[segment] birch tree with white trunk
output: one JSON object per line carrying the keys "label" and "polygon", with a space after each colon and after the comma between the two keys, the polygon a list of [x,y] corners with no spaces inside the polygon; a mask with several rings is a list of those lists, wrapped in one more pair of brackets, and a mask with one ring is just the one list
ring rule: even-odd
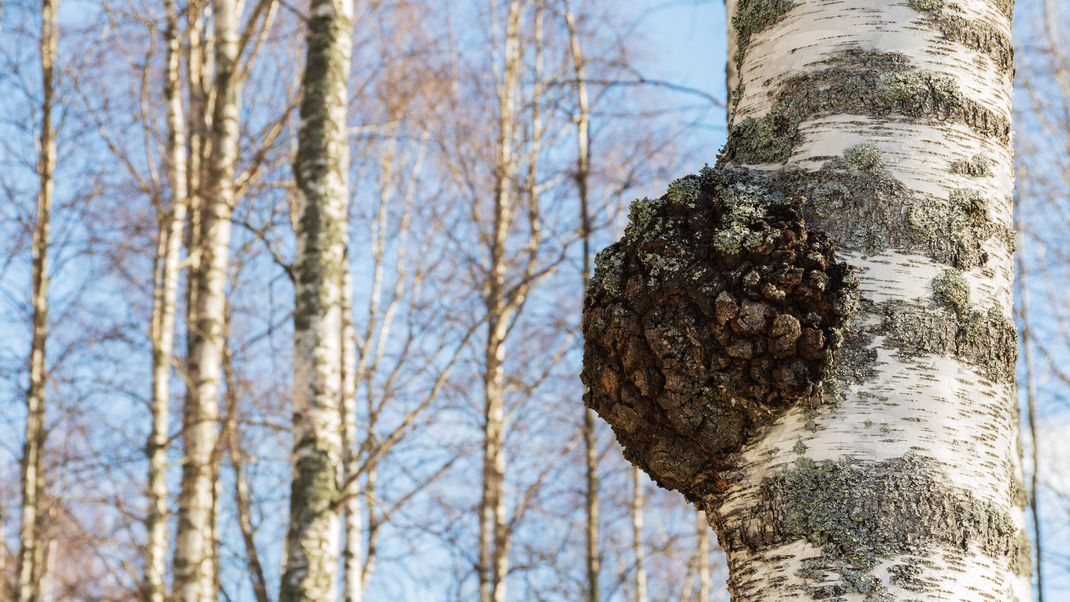
{"label": "birch tree with white trunk", "polygon": [[58,33],[56,19],[57,1],[43,0],[41,7],[40,63],[42,79],[41,121],[39,127],[37,169],[39,184],[32,242],[32,336],[29,363],[29,386],[27,392],[27,408],[22,463],[22,499],[16,589],[17,601],[22,602],[37,602],[41,596],[41,583],[46,573],[45,499],[44,449],[47,432],[45,425],[46,355],[49,273],[48,255],[54,187],[54,172],[56,160],[56,141],[52,118],[55,93],[54,71]]}
{"label": "birch tree with white trunk", "polygon": [[173,596],[181,602],[202,602],[216,599],[216,502],[217,492],[215,462],[219,437],[219,405],[226,310],[226,292],[232,212],[235,200],[234,175],[237,161],[240,84],[237,77],[239,8],[236,0],[215,0],[212,4],[214,63],[212,119],[210,135],[211,151],[198,212],[199,230],[195,237],[197,258],[192,274],[190,338],[187,377],[190,389],[183,417],[184,454],[173,566]]}
{"label": "birch tree with white trunk", "polygon": [[150,332],[152,350],[151,431],[147,442],[149,507],[146,522],[148,537],[145,555],[143,593],[148,602],[163,602],[166,598],[166,561],[168,534],[167,516],[168,512],[167,456],[170,392],[170,381],[182,244],[187,211],[186,132],[180,81],[180,69],[182,42],[176,6],[173,0],[166,0],[166,51],[164,93],[167,110],[167,174],[171,192],[171,204],[169,209],[158,208],[159,219],[157,248],[154,263],[153,299]]}
{"label": "birch tree with white trunk", "polygon": [[705,512],[727,555],[733,601],[954,599],[965,601],[1029,599],[1030,557],[1024,523],[1015,387],[1016,339],[1011,314],[1012,255],[1011,0],[738,0],[728,3],[733,32],[730,134],[716,166],[674,182],[662,199],[636,201],[623,239],[599,254],[585,307],[585,401],[612,425],[628,459],[643,468],[663,487],[679,490]]}
{"label": "birch tree with white trunk", "polygon": [[342,364],[352,360],[349,319],[344,313],[352,305],[342,288],[349,285],[347,257],[348,177],[347,87],[351,53],[352,3],[347,0],[314,0],[310,7],[298,148],[294,166],[297,194],[297,259],[295,269],[293,440],[291,497],[285,568],[280,593],[280,602],[336,600],[339,545],[339,522],[343,461],[343,409],[354,392],[346,375],[354,368]]}

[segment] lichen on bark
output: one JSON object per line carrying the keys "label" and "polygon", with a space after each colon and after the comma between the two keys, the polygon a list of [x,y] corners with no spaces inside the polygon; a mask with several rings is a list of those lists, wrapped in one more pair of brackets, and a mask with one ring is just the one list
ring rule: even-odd
{"label": "lichen on bark", "polygon": [[739,0],[736,13],[732,18],[732,26],[736,29],[738,43],[736,56],[733,57],[739,67],[742,63],[743,57],[753,35],[770,28],[786,15],[797,3],[793,0]]}
{"label": "lichen on bark", "polygon": [[953,161],[950,169],[952,173],[977,178],[988,177],[992,175],[992,172],[989,158],[984,154],[978,154],[968,159]]}
{"label": "lichen on bark", "polygon": [[[762,482],[754,505],[742,507],[719,519],[721,539],[731,549],[765,550],[802,539],[820,550],[820,554],[802,560],[802,566],[797,575],[806,581],[807,594],[816,599],[828,599],[853,594],[863,594],[867,600],[892,600],[873,571],[880,562],[914,554],[927,554],[936,546],[953,553],[978,548],[991,558],[1002,559],[1008,568],[1017,569],[1028,556],[1020,544],[1019,530],[1011,516],[998,506],[950,485],[934,460],[912,454],[871,464],[845,460],[817,461],[804,457],[786,465]],[[893,572],[893,577],[922,589],[919,572],[901,569]]]}
{"label": "lichen on bark", "polygon": [[852,280],[845,265],[836,260],[828,236],[808,228],[800,212],[801,200],[780,194],[765,176],[746,169],[708,169],[673,183],[663,198],[635,202],[624,238],[599,254],[585,304],[584,319],[585,350],[583,380],[589,389],[584,401],[613,426],[629,460],[645,469],[662,486],[684,492],[690,499],[715,486],[718,474],[757,428],[796,405],[820,402],[824,378],[837,348]]}
{"label": "lichen on bark", "polygon": [[914,252],[958,269],[969,269],[984,265],[988,257],[983,247],[985,241],[994,236],[1003,241],[1007,234],[992,222],[988,214],[988,201],[978,192],[967,189],[955,190],[945,200],[913,192],[886,172],[880,152],[871,145],[859,145],[846,150],[843,157],[832,158],[816,171],[782,170],[772,177],[776,187],[785,193],[808,198],[802,213],[807,221],[833,237],[841,251],[853,251],[869,256],[891,249]]}
{"label": "lichen on bark", "polygon": [[[962,10],[958,5],[940,0],[910,0],[909,4],[914,9],[926,14],[926,19],[935,30],[940,31],[946,40],[961,44],[974,51],[987,55],[999,71],[1006,72],[1012,68],[1014,51],[1008,33],[1001,30],[988,21],[969,19],[962,15]],[[1013,3],[1001,0],[1000,12],[1008,16]]]}
{"label": "lichen on bark", "polygon": [[836,54],[814,70],[789,78],[779,89],[775,100],[794,102],[803,119],[830,114],[848,114],[887,117],[902,116],[914,121],[957,122],[966,125],[978,133],[1005,143],[1009,140],[1010,130],[1009,120],[964,95],[954,78],[916,68],[907,56],[901,53],[879,51],[853,47]]}

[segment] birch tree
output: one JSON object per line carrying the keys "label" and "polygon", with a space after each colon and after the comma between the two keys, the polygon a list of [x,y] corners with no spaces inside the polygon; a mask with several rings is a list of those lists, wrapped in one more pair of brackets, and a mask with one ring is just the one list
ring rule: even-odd
{"label": "birch tree", "polygon": [[730,135],[715,168],[675,181],[661,199],[636,201],[623,239],[598,255],[585,307],[585,401],[612,425],[628,459],[646,470],[663,487],[679,490],[705,512],[728,558],[732,600],[860,598],[885,599],[1028,600],[1030,559],[1024,523],[1015,395],[1016,332],[1011,318],[1012,242],[1010,197],[1012,189],[1010,0],[845,0],[737,0],[731,8],[734,71]]}
{"label": "birch tree", "polygon": [[341,363],[352,359],[349,325],[351,318],[343,315],[352,303],[342,288],[349,285],[347,258],[348,174],[347,88],[351,49],[352,3],[346,0],[317,0],[312,3],[308,28],[299,142],[294,165],[297,193],[297,247],[294,324],[293,473],[285,570],[279,600],[335,600],[339,541],[339,509],[337,504],[342,488],[342,409],[352,394],[352,386]]}
{"label": "birch tree", "polygon": [[166,597],[166,559],[168,535],[167,516],[168,495],[167,478],[167,451],[170,393],[170,378],[181,255],[187,209],[186,179],[187,175],[185,120],[180,85],[180,68],[182,43],[177,11],[173,0],[167,0],[165,4],[166,18],[166,51],[164,85],[164,95],[167,108],[167,175],[171,191],[170,209],[166,211],[159,209],[158,241],[154,267],[153,298],[150,334],[152,346],[152,385],[151,398],[152,426],[147,444],[149,505],[146,526],[148,534],[144,564],[144,594],[148,602],[163,602]]}
{"label": "birch tree", "polygon": [[198,213],[197,258],[195,273],[191,274],[193,304],[189,329],[190,338],[187,377],[190,388],[183,419],[183,438],[185,453],[182,469],[182,488],[178,500],[178,522],[173,563],[174,597],[184,602],[200,602],[216,598],[216,471],[214,466],[219,436],[218,421],[225,320],[226,288],[232,213],[235,199],[234,173],[237,159],[239,104],[239,83],[236,71],[238,58],[238,3],[234,0],[214,0],[212,5],[214,78],[210,140],[211,154],[203,187],[204,193]]}
{"label": "birch tree", "polygon": [[32,245],[32,330],[25,435],[22,460],[22,499],[16,588],[18,602],[37,602],[41,596],[40,588],[46,572],[45,505],[45,464],[43,458],[46,434],[45,421],[47,315],[48,311],[48,252],[54,184],[53,175],[56,159],[56,143],[52,120],[54,93],[54,67],[58,38],[55,0],[43,0],[41,6],[40,62],[42,81],[41,119],[39,132],[37,168],[39,184]]}
{"label": "birch tree", "polygon": [[[580,204],[580,229],[582,252],[581,278],[584,289],[588,286],[590,268],[591,218],[589,194],[590,154],[590,108],[583,53],[575,18],[570,3],[566,1],[564,7],[574,71],[577,102],[576,128],[577,156],[575,179]],[[601,560],[599,549],[599,496],[598,457],[595,413],[589,408],[584,408],[582,431],[585,446],[586,474],[585,508],[586,516],[586,543],[587,601],[596,602],[601,599],[599,579]]]}
{"label": "birch tree", "polygon": [[494,193],[492,225],[488,238],[488,259],[484,289],[484,299],[487,321],[483,370],[483,389],[484,405],[482,489],[479,507],[479,552],[477,564],[480,602],[504,602],[508,567],[508,532],[504,486],[506,462],[504,454],[505,434],[505,346],[511,319],[517,305],[507,298],[507,266],[506,247],[516,210],[513,186],[518,166],[514,147],[516,124],[516,96],[522,64],[520,37],[521,0],[511,0],[506,18],[501,78],[496,83],[498,103],[498,135],[494,168]]}

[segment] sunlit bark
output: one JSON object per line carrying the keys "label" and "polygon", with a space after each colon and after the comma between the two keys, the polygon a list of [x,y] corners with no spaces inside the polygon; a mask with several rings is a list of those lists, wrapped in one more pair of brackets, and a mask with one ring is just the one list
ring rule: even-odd
{"label": "sunlit bark", "polygon": [[348,177],[347,86],[351,51],[352,3],[345,0],[315,0],[310,11],[299,140],[294,169],[297,186],[298,219],[294,325],[293,474],[285,572],[282,579],[280,602],[334,600],[337,594],[339,539],[339,499],[342,492],[343,448],[343,407],[352,388],[343,366],[349,346],[344,286],[349,284],[347,259]]}
{"label": "sunlit bark", "polygon": [[58,38],[55,0],[43,0],[41,10],[40,62],[42,77],[41,123],[38,141],[38,159],[37,168],[39,183],[32,247],[32,338],[29,362],[29,381],[25,435],[22,462],[22,500],[17,578],[17,598],[19,602],[38,602],[45,569],[47,543],[45,529],[46,513],[44,500],[46,483],[44,472],[46,370],[46,354],[48,299],[48,254],[54,186],[53,175],[56,159],[56,143],[52,120],[54,97],[54,65]]}

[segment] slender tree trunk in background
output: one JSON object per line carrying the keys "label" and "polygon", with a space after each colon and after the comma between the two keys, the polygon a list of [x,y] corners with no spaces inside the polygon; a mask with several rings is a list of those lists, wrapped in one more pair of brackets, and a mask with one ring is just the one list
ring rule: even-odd
{"label": "slender tree trunk in background", "polygon": [[[593,406],[613,425],[629,456],[664,486],[681,490],[704,510],[728,558],[732,601],[863,599],[1029,600],[1030,558],[1022,508],[1014,375],[1016,347],[1012,310],[1011,1],[738,0],[733,16],[739,82],[729,139],[716,168],[674,183],[663,199],[636,203],[625,239],[599,256],[587,307],[585,379]],[[706,212],[704,235],[688,236],[688,226]],[[707,291],[692,299],[684,291]]]}
{"label": "slender tree trunk in background", "polygon": [[[358,430],[356,414],[357,366],[355,330],[352,316],[353,308],[352,277],[347,268],[342,289],[342,354],[341,369],[342,373],[341,432],[343,467],[343,474],[348,476],[356,472],[356,445]],[[343,580],[343,602],[362,602],[365,583],[361,554],[364,534],[360,499],[359,480],[354,480],[344,492],[347,497],[344,504],[342,532],[343,538],[342,560]]]}
{"label": "slender tree trunk in background", "polygon": [[521,2],[514,0],[510,3],[507,17],[503,74],[498,84],[499,113],[493,226],[485,292],[485,307],[487,315],[487,335],[484,351],[484,413],[482,491],[479,513],[479,594],[481,602],[505,602],[509,539],[503,488],[506,463],[504,453],[505,426],[504,403],[504,375],[505,343],[511,315],[506,297],[506,246],[515,209],[512,187],[516,166],[514,152],[516,90],[519,82],[521,63],[519,31]]}
{"label": "slender tree trunk in background", "polygon": [[697,555],[698,591],[698,601],[703,602],[710,602],[711,590],[710,551],[709,527],[704,513],[700,509],[696,514]]}
{"label": "slender tree trunk in background", "polygon": [[[582,283],[585,291],[589,280],[591,259],[590,247],[591,227],[589,199],[590,147],[589,122],[590,111],[584,61],[575,18],[569,2],[565,2],[565,18],[570,40],[570,47],[576,80],[577,108],[576,124],[577,144],[577,164],[575,177],[580,203],[580,227],[582,243]],[[586,488],[585,492],[587,596],[588,602],[598,602],[601,598],[599,580],[601,557],[599,550],[599,483],[595,412],[589,408],[584,408],[582,431],[585,446],[586,466]]]}
{"label": "slender tree trunk in background", "polygon": [[648,598],[647,591],[647,576],[645,566],[645,558],[643,532],[644,528],[644,507],[643,472],[637,467],[632,467],[631,472],[633,491],[632,502],[630,506],[630,512],[632,531],[632,548],[635,565],[633,587],[635,591],[634,602],[647,602]]}
{"label": "slender tree trunk in background", "polygon": [[171,204],[169,212],[161,211],[157,251],[150,339],[152,343],[152,426],[147,444],[149,505],[146,523],[147,537],[143,587],[145,598],[150,602],[163,602],[166,598],[166,558],[168,543],[167,507],[168,501],[167,472],[167,450],[170,394],[170,378],[181,254],[187,210],[187,173],[185,121],[181,97],[180,62],[182,47],[177,12],[173,0],[167,0],[165,4],[167,48],[164,97],[167,105],[168,139],[168,178],[171,189]]}
{"label": "slender tree trunk in background", "polygon": [[[9,590],[7,574],[7,561],[8,549],[6,539],[0,537],[0,600],[7,601],[13,599],[9,594]],[[0,503],[0,533],[6,533],[6,522],[4,514],[6,507]]]}
{"label": "slender tree trunk in background", "polygon": [[352,3],[347,0],[314,0],[310,13],[298,149],[294,166],[298,202],[296,307],[294,317],[294,423],[293,474],[286,562],[279,602],[335,600],[340,528],[336,502],[339,498],[343,463],[343,405],[350,388],[342,365],[347,351],[344,287],[347,283],[348,155],[347,109],[352,27]]}
{"label": "slender tree trunk in background", "polygon": [[[1032,328],[1029,309],[1029,293],[1027,289],[1027,271],[1023,260],[1026,255],[1026,226],[1019,206],[1016,223],[1017,245],[1016,265],[1018,269],[1019,309],[1022,323],[1021,334],[1021,345],[1024,362],[1024,371],[1032,469],[1030,477],[1028,496],[1032,521],[1036,578],[1037,602],[1044,602],[1044,589],[1042,553],[1042,541],[1038,494],[1039,454],[1039,443],[1036,425],[1036,394],[1035,368],[1032,350]],[[1025,179],[1025,173],[1020,174]]]}
{"label": "slender tree trunk in background", "polygon": [[39,150],[38,165],[39,187],[33,236],[32,295],[32,339],[29,363],[29,381],[25,438],[22,462],[22,500],[17,578],[18,602],[38,602],[46,544],[44,499],[45,481],[43,457],[46,433],[45,427],[46,357],[48,293],[48,251],[54,182],[53,175],[56,158],[56,143],[52,125],[54,82],[53,69],[57,46],[56,1],[42,0],[41,16],[40,63],[42,71],[42,114],[38,146]]}
{"label": "slender tree trunk in background", "polygon": [[223,374],[227,404],[227,418],[223,431],[226,437],[225,446],[228,450],[234,474],[233,490],[234,500],[238,523],[246,553],[246,563],[255,598],[259,602],[270,602],[267,583],[258,551],[255,542],[255,535],[251,517],[251,507],[252,501],[244,468],[245,459],[242,450],[237,414],[239,399],[239,386],[235,375],[233,349],[230,340],[228,319],[228,324],[223,357]]}
{"label": "slender tree trunk in background", "polygon": [[230,233],[230,218],[234,203],[234,178],[238,141],[239,91],[235,71],[237,59],[238,23],[237,6],[235,0],[216,0],[213,4],[214,54],[214,103],[211,124],[211,153],[198,218],[201,223],[198,243],[196,273],[192,272],[194,310],[189,330],[190,342],[188,377],[191,389],[183,417],[183,437],[185,452],[182,473],[182,488],[178,501],[178,521],[173,567],[174,598],[183,602],[201,602],[215,599],[217,586],[215,542],[216,506],[215,460],[219,436],[218,422]]}

